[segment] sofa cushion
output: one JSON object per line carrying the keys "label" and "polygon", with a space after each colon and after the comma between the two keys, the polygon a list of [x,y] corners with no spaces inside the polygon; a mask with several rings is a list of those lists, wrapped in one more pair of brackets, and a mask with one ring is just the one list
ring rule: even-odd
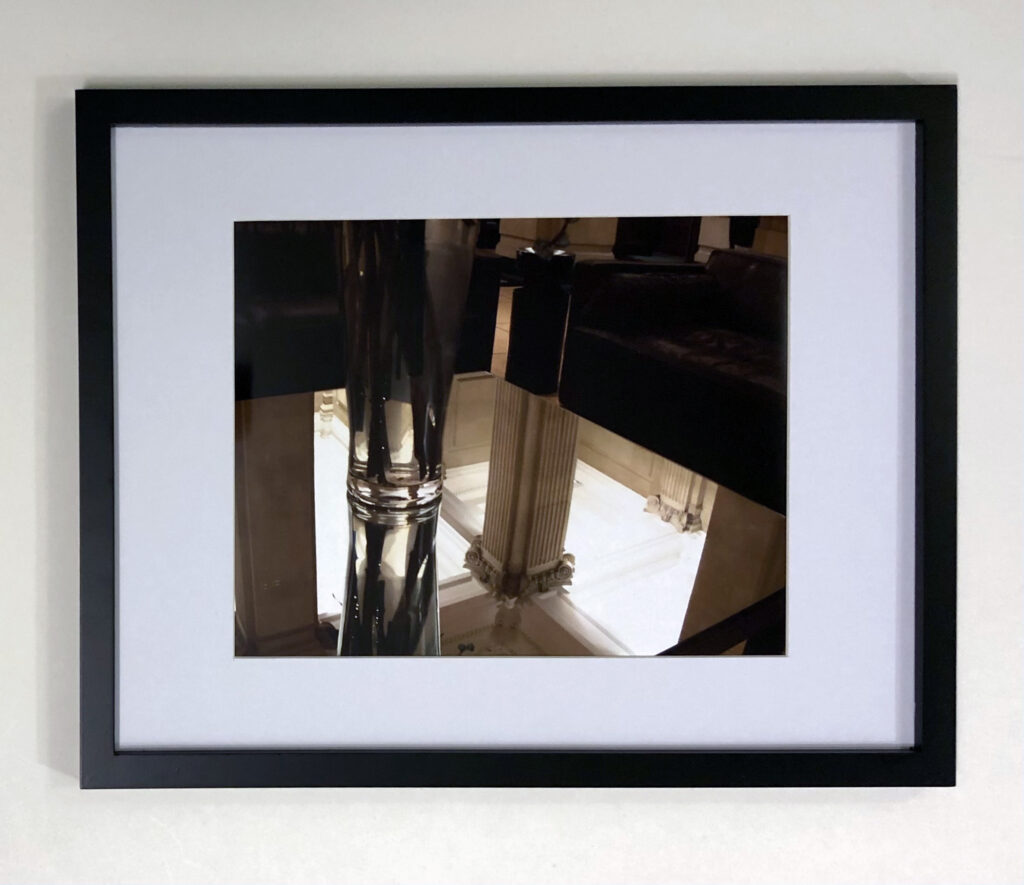
{"label": "sofa cushion", "polygon": [[729,329],[713,328],[693,329],[678,337],[650,335],[634,338],[631,345],[678,370],[702,371],[719,374],[738,383],[754,385],[781,396],[785,395],[784,361],[780,348],[772,342]]}

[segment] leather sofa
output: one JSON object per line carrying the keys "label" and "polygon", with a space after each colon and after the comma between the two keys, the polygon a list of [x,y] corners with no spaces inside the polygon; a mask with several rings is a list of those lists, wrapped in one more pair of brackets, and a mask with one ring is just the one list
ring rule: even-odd
{"label": "leather sofa", "polygon": [[705,268],[647,267],[641,273],[629,263],[603,262],[599,268],[577,262],[559,383],[559,400],[566,408],[780,513],[786,513],[786,396],[787,261],[743,250],[722,250],[712,253]]}

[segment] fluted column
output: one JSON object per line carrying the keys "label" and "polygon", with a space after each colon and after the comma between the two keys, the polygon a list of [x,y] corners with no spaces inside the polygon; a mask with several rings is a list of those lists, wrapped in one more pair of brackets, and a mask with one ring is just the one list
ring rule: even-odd
{"label": "fluted column", "polygon": [[560,408],[553,399],[533,395],[505,381],[499,381],[496,399],[484,527],[467,552],[466,564],[477,578],[501,599],[512,600],[571,583],[574,558],[564,550],[575,472],[578,417]]}
{"label": "fluted column", "polygon": [[648,496],[645,509],[649,512],[658,513],[663,520],[670,523],[680,532],[699,531],[707,527],[716,487],[714,483],[688,469],[659,456],[652,483],[658,493]]}

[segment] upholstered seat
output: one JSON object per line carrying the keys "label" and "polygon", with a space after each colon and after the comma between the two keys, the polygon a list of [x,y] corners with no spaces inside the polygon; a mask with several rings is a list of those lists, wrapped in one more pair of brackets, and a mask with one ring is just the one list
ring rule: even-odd
{"label": "upholstered seat", "polygon": [[558,396],[565,407],[779,512],[785,512],[786,440],[786,261],[748,251],[713,252],[705,272],[614,273],[605,267],[599,276],[585,272],[575,276]]}

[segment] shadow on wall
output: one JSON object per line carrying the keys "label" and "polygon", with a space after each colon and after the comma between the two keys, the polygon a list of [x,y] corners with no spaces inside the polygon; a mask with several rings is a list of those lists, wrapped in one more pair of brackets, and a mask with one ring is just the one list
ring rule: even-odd
{"label": "shadow on wall", "polygon": [[37,760],[53,770],[78,778],[79,766],[79,642],[78,553],[79,549],[78,492],[78,383],[74,89],[82,84],[77,78],[51,77],[37,79],[35,90],[34,153],[37,163],[34,173],[35,322],[36,376],[27,392],[35,406],[32,439],[36,445],[38,487],[35,532],[36,636]]}

